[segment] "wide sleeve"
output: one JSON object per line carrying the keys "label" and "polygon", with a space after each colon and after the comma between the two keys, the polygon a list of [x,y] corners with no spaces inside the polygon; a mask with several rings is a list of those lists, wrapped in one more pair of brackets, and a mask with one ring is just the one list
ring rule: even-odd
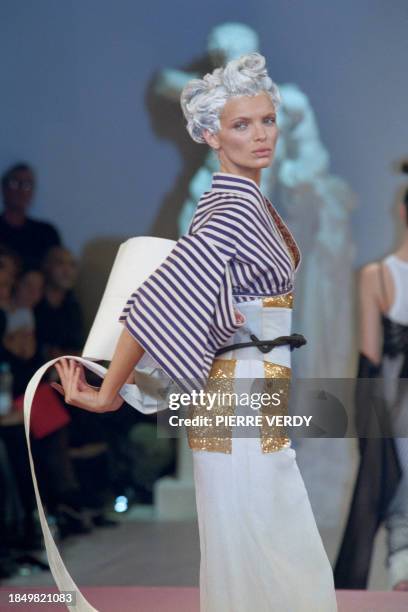
{"label": "wide sleeve", "polygon": [[238,322],[234,308],[229,268],[229,262],[235,257],[239,231],[221,212],[211,215],[199,229],[180,238],[171,252],[164,261],[147,280],[143,282],[128,300],[119,319],[137,341],[175,383],[184,388],[203,384],[207,378],[217,349],[225,344],[231,336],[246,320],[242,317]]}

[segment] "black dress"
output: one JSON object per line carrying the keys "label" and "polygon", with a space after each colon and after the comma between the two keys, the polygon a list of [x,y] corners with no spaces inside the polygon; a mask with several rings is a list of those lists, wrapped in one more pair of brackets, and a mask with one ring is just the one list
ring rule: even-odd
{"label": "black dress", "polygon": [[395,432],[395,421],[387,404],[385,386],[387,375],[387,362],[398,356],[403,357],[399,360],[400,368],[396,378],[403,379],[408,378],[408,326],[398,323],[383,315],[382,319],[383,339],[382,361],[377,367],[364,354],[360,355],[358,378],[356,386],[356,423],[359,439],[360,463],[347,522],[334,571],[335,584],[337,589],[365,589],[367,585],[375,537],[378,529],[386,518],[390,503],[396,492],[402,473],[394,436],[407,436],[407,432]]}

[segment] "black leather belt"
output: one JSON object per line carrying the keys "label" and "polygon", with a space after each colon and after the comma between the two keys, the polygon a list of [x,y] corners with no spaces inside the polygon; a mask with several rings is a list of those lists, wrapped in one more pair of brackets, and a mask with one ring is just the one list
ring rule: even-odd
{"label": "black leather belt", "polygon": [[290,345],[291,352],[294,348],[299,348],[307,343],[307,341],[303,335],[294,333],[289,336],[281,336],[271,340],[259,340],[254,334],[250,334],[251,342],[239,343],[226,346],[216,351],[215,356],[218,356],[229,351],[239,349],[255,346],[263,353],[267,353],[275,347],[286,345]]}

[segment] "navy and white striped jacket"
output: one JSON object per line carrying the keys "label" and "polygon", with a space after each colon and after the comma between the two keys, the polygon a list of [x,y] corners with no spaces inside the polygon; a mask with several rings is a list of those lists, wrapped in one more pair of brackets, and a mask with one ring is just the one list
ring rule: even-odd
{"label": "navy and white striped jacket", "polygon": [[300,263],[300,252],[290,232],[270,203],[262,194],[254,181],[236,175],[216,173],[213,177],[211,190],[204,193],[199,202],[188,232],[180,238],[168,257],[156,270],[130,297],[120,317],[132,335],[174,381],[185,387],[184,381],[193,379],[201,384],[207,379],[215,354],[245,321],[237,321],[234,304],[261,296],[271,296],[289,292],[293,289],[294,275]]}

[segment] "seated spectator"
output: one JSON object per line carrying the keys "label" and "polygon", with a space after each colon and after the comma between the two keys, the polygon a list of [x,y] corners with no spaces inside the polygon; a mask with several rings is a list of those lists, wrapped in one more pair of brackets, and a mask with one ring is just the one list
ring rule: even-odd
{"label": "seated spectator", "polygon": [[57,231],[51,224],[28,217],[27,212],[31,203],[35,187],[35,178],[34,173],[30,166],[24,163],[20,163],[13,166],[4,173],[2,179],[2,190],[4,209],[0,217],[0,243],[18,254],[22,259],[24,266],[37,267],[41,265],[45,255],[51,247],[61,243],[60,237]]}
{"label": "seated spectator", "polygon": [[[34,493],[31,481],[23,422],[22,397],[30,379],[41,363],[37,348],[35,321],[33,310],[43,297],[44,285],[44,276],[37,270],[25,270],[16,281],[12,276],[8,265],[1,265],[7,263],[5,254],[0,263],[0,361],[9,363],[13,379],[13,410],[8,414],[0,416],[0,437],[6,445],[18,487],[25,515],[23,542],[28,548],[32,543],[32,535],[35,535],[33,514],[35,509]],[[67,425],[70,420],[69,414],[56,393],[45,384],[37,393],[37,402],[32,411],[32,425],[37,425],[31,432],[31,440],[40,490],[48,511],[55,516],[61,535],[72,533],[86,533],[90,530],[81,514],[81,506],[79,500],[79,490],[69,453],[69,438]]]}
{"label": "seated spectator", "polygon": [[44,277],[40,271],[34,269],[32,270],[27,270],[20,275],[6,309],[7,314],[6,333],[4,340],[6,346],[11,343],[15,348],[21,357],[27,359],[34,357],[36,350],[34,307],[42,300],[44,285]]}
{"label": "seated spectator", "polygon": [[38,342],[41,348],[41,353],[44,360],[48,360],[66,354],[79,354],[83,346],[84,338],[82,315],[80,306],[73,292],[73,288],[77,278],[77,265],[75,259],[68,249],[57,246],[50,249],[45,259],[43,268],[45,276],[45,285],[44,296],[35,309]]}
{"label": "seated spectator", "polygon": [[12,331],[23,328],[27,330],[34,331],[35,327],[34,308],[41,300],[43,296],[44,286],[44,277],[41,271],[34,269],[28,269],[21,274],[18,278],[13,296],[12,303],[8,317],[8,326],[7,331]]}
{"label": "seated spectator", "polygon": [[12,274],[11,269],[7,264],[2,267],[3,258],[0,262],[0,303],[1,317],[4,323],[4,329],[2,330],[0,350],[0,360],[9,363],[13,376],[13,392],[15,396],[23,393],[32,375],[39,366],[39,362],[36,354],[37,346],[35,335],[35,321],[32,307],[41,296],[41,284],[40,291],[35,287],[35,283],[42,282],[38,279],[34,280],[34,293],[33,298],[28,295],[30,286],[32,273],[27,276],[24,273],[18,281]]}
{"label": "seated spectator", "polygon": [[[45,286],[44,297],[35,310],[37,334],[41,354],[44,361],[64,355],[80,353],[84,342],[83,322],[81,310],[73,291],[77,276],[77,267],[75,259],[68,249],[57,245],[49,250],[44,262]],[[94,525],[99,526],[115,524],[105,516],[104,507],[109,495],[108,452],[109,454],[108,438],[104,420],[97,415],[65,405],[71,416],[70,433],[70,454],[76,469],[76,475],[81,488],[81,501],[87,506],[89,515]]]}

